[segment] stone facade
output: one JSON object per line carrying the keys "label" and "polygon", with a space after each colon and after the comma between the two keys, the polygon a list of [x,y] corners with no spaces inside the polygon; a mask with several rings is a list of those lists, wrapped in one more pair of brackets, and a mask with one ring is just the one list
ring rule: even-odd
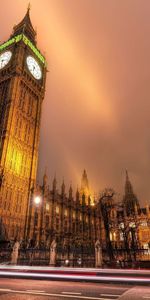
{"label": "stone facade", "polygon": [[[38,247],[49,247],[54,255],[53,248],[57,248],[57,261],[63,264],[67,261],[72,265],[79,265],[81,260],[82,265],[91,266],[95,266],[95,253],[96,245],[100,245],[100,229],[101,225],[100,208],[96,203],[91,202],[90,195],[84,196],[82,188],[76,191],[76,195],[74,199],[71,185],[67,196],[64,182],[62,183],[61,192],[58,192],[56,179],[54,177],[52,188],[50,191],[47,182],[47,176],[44,175],[42,187],[37,185],[30,198],[30,214],[27,232],[31,242]],[[37,204],[36,203],[36,197],[38,197],[42,200]],[[100,251],[99,246],[97,251]],[[82,178],[83,180],[84,172]],[[55,244],[55,247],[52,246]]]}
{"label": "stone facade", "polygon": [[[0,206],[1,230],[5,231],[5,236],[7,239],[22,238],[25,236],[25,230],[28,213],[28,202],[30,190],[35,183],[37,170],[37,165],[39,142],[39,136],[41,112],[41,107],[44,96],[46,69],[45,63],[40,60],[42,56],[36,47],[36,33],[31,23],[28,9],[24,19],[15,27],[9,40],[0,46],[0,55],[8,56],[8,54],[12,57],[8,62],[1,58],[0,77]],[[42,76],[41,80],[36,80],[27,67],[27,56],[32,56],[40,66],[42,72]]]}
{"label": "stone facade", "polygon": [[[126,174],[125,191],[123,201],[119,202],[114,199],[113,197],[109,198],[109,196],[105,195],[103,206],[102,206],[104,211],[102,225],[103,230],[104,234],[102,234],[102,242],[109,251],[106,251],[105,259],[108,260],[112,259],[112,260],[125,263],[129,262],[134,263],[137,261],[150,261],[150,208],[148,204],[145,208],[141,208],[138,199],[134,193],[127,171]],[[110,245],[110,248],[107,246]]]}

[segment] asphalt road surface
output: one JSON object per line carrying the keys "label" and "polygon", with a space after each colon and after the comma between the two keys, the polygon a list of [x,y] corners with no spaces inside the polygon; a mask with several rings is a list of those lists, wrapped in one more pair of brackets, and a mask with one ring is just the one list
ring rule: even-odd
{"label": "asphalt road surface", "polygon": [[81,299],[102,300],[110,300],[114,299],[129,300],[146,300],[150,299],[150,287],[142,287],[127,285],[110,284],[77,282],[52,281],[34,280],[18,279],[0,278],[0,300],[30,300],[52,300],[59,299],[66,300],[75,299],[83,300]]}

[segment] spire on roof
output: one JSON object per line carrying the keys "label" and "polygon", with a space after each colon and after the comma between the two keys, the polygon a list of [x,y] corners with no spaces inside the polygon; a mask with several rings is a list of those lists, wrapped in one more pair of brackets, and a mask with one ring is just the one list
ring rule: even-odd
{"label": "spire on roof", "polygon": [[140,207],[139,202],[135,194],[134,194],[132,185],[129,178],[128,172],[126,169],[126,175],[125,188],[125,192],[123,200],[123,202],[127,215],[135,214],[139,212],[138,211]]}
{"label": "spire on roof", "polygon": [[43,186],[46,186],[47,184],[48,179],[47,174],[47,168],[45,168],[45,172],[43,176]]}
{"label": "spire on roof", "polygon": [[89,184],[86,170],[84,169],[81,181],[81,189],[84,190],[88,190],[89,188]]}
{"label": "spire on roof", "polygon": [[77,186],[76,197],[76,201],[79,202],[80,200],[80,195],[78,187]]}
{"label": "spire on roof", "polygon": [[27,11],[30,11],[31,7],[31,3],[29,2],[28,4]]}
{"label": "spire on roof", "polygon": [[65,187],[64,178],[62,183],[61,190],[61,195],[65,195]]}
{"label": "spire on roof", "polygon": [[29,3],[26,14],[25,15],[21,22],[15,26],[14,26],[12,35],[10,36],[12,37],[22,33],[26,35],[32,42],[32,43],[36,44],[36,32],[33,27],[31,22],[30,15],[30,7],[31,9],[30,3]]}
{"label": "spire on roof", "polygon": [[72,199],[73,195],[72,183],[71,185],[70,183],[69,192],[69,199]]}
{"label": "spire on roof", "polygon": [[128,171],[126,169],[126,177],[125,188],[125,192],[126,196],[128,194],[133,194],[133,190],[132,185],[129,179]]}
{"label": "spire on roof", "polygon": [[126,180],[129,180],[128,171],[126,168]]}
{"label": "spire on roof", "polygon": [[56,192],[57,185],[56,174],[54,177],[52,186],[53,192]]}

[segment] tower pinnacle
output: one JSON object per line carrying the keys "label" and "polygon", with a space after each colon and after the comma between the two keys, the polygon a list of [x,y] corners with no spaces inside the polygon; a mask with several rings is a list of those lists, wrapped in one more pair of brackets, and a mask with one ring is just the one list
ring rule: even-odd
{"label": "tower pinnacle", "polygon": [[28,4],[27,11],[30,11],[31,7],[31,3],[29,2]]}
{"label": "tower pinnacle", "polygon": [[84,169],[81,181],[81,189],[84,190],[89,190],[89,184],[86,170]]}
{"label": "tower pinnacle", "polygon": [[35,31],[31,22],[30,15],[30,7],[31,9],[30,2],[27,9],[27,11],[24,17],[20,23],[14,26],[12,35],[10,36],[13,37],[20,34],[24,34],[30,39],[32,43],[36,44],[36,31]]}
{"label": "tower pinnacle", "polygon": [[47,169],[45,167],[45,171],[43,177],[43,186],[46,186],[47,184],[47,179],[48,181],[47,174]]}
{"label": "tower pinnacle", "polygon": [[125,189],[125,193],[126,195],[131,194],[133,194],[133,190],[132,185],[129,179],[128,171],[126,169],[126,176]]}
{"label": "tower pinnacle", "polygon": [[123,200],[124,207],[127,215],[136,214],[134,213],[138,212],[139,207],[140,208],[138,199],[137,198],[133,191],[133,188],[129,178],[128,172],[126,169],[126,175],[125,188],[125,192]]}

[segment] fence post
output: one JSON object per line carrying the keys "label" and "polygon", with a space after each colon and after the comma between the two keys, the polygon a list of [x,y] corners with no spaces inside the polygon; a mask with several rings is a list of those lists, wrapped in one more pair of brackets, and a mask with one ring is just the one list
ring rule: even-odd
{"label": "fence post", "polygon": [[57,245],[55,240],[51,243],[50,250],[50,258],[49,265],[54,266],[55,266],[56,262],[56,245]]}
{"label": "fence post", "polygon": [[95,266],[98,267],[102,267],[102,251],[101,246],[99,241],[98,240],[95,244]]}
{"label": "fence post", "polygon": [[17,263],[18,257],[18,253],[20,245],[21,244],[17,241],[16,241],[13,247],[12,253],[11,256],[11,264],[12,264],[16,265]]}

